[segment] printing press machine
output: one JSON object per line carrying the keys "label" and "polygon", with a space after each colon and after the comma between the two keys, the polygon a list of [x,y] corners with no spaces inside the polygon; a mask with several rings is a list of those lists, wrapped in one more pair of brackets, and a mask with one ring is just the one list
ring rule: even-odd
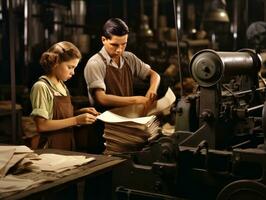
{"label": "printing press machine", "polygon": [[198,85],[197,93],[184,97],[179,100],[175,109],[176,115],[176,132],[170,136],[163,135],[147,144],[141,151],[124,153],[119,156],[128,158],[127,164],[118,171],[119,180],[115,180],[116,186],[116,196],[118,200],[129,199],[147,200],[152,199],[179,199],[240,200],[252,199],[261,200],[266,199],[266,104],[265,99],[266,83],[261,75],[260,70],[264,62],[261,55],[250,49],[243,49],[236,52],[222,52],[206,49],[200,51],[193,56],[190,63],[190,69],[191,75]]}

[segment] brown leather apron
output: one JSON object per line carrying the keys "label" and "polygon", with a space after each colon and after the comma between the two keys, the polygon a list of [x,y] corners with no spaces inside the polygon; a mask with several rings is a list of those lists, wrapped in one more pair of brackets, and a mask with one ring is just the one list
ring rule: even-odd
{"label": "brown leather apron", "polygon": [[[39,147],[44,148],[52,148],[66,150],[74,150],[75,148],[75,144],[73,132],[73,127],[61,129],[59,130],[40,133],[40,142]],[[73,105],[72,105],[70,96],[68,90],[67,92],[67,96],[55,96],[55,92],[59,93],[58,92],[54,90],[48,81],[44,79],[41,79],[41,81],[45,82],[54,96],[53,103],[53,120],[62,119],[66,118],[73,117]]]}
{"label": "brown leather apron", "polygon": [[[116,68],[107,64],[107,60],[105,59],[101,53],[98,53],[101,57],[106,66],[106,75],[104,80],[106,87],[106,94],[110,94],[120,96],[133,96],[133,75],[131,69],[125,59],[124,65],[120,68]],[[116,151],[125,152],[129,150],[129,147],[123,148],[123,146],[119,144],[115,146],[115,147],[111,145],[111,140],[108,139],[109,133],[105,131],[107,130],[103,130],[101,131],[104,132],[103,138],[105,139],[105,144],[106,150],[102,153],[107,154],[112,154],[112,152]],[[104,109],[100,111],[102,112],[108,109],[111,109],[111,107],[108,108],[104,108]],[[99,123],[102,123],[102,130],[103,128],[104,126],[102,122]],[[119,150],[115,149],[118,147]]]}
{"label": "brown leather apron", "polygon": [[[102,59],[106,66],[106,73],[104,81],[106,86],[106,94],[110,94],[120,96],[132,96],[133,94],[133,78],[134,78],[131,70],[128,64],[125,59],[124,65],[120,68],[116,68],[108,64],[107,61],[101,53],[98,53]],[[100,110],[101,112],[111,108],[105,108],[101,107]]]}

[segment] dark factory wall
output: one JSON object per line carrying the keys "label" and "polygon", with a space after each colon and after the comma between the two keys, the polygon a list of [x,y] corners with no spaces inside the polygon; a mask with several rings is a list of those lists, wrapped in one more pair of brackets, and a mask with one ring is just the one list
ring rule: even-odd
{"label": "dark factory wall", "polygon": [[[137,0],[107,0],[67,1],[59,0],[55,1],[49,0],[31,0],[19,1],[1,0],[0,15],[0,85],[10,85],[11,81],[11,59],[14,62],[16,85],[25,86],[26,90],[30,88],[35,80],[42,74],[42,70],[39,64],[39,59],[40,55],[50,44],[60,40],[68,40],[73,42],[79,46],[83,54],[83,59],[77,71],[78,76],[69,81],[69,85],[75,88],[74,94],[84,94],[84,89],[80,85],[83,68],[88,58],[93,54],[98,51],[101,46],[100,39],[100,33],[101,27],[105,20],[111,17],[119,17],[124,19],[128,24],[130,28],[129,43],[127,48],[133,51],[139,56],[143,56],[142,50],[138,47],[146,45],[139,38],[142,22],[140,16],[144,14],[148,16],[148,22],[149,28],[154,32],[153,41],[160,42],[162,39],[160,34],[161,26],[166,26],[170,29],[174,29],[174,12],[172,0],[159,0],[153,1]],[[223,30],[221,35],[220,50],[236,50],[248,46],[246,36],[246,30],[249,24],[255,21],[265,21],[265,1],[261,0],[249,0],[245,1],[237,0],[226,1],[226,7],[230,20],[229,24]],[[203,23],[205,13],[213,0],[181,0],[176,2],[180,9],[180,31],[183,36],[194,39],[195,35],[193,31],[199,31],[204,29]],[[5,100],[6,96],[0,92],[0,99]],[[237,33],[237,37],[233,38],[233,33]],[[150,62],[150,57],[143,60]],[[85,6],[85,9],[81,10],[81,5]],[[152,57],[160,57],[161,55],[155,55]],[[27,16],[25,16],[25,10],[27,10]],[[172,51],[163,49],[166,52]],[[165,18],[159,18],[163,15]],[[170,32],[167,32],[167,38]],[[165,66],[170,63],[164,63]],[[159,23],[166,23],[163,25]],[[163,54],[162,52],[156,53]]]}

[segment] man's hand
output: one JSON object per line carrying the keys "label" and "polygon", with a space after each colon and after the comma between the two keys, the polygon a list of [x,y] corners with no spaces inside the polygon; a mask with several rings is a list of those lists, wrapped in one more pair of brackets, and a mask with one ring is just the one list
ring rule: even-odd
{"label": "man's hand", "polygon": [[157,100],[157,94],[154,92],[149,90],[149,92],[148,90],[145,96],[148,98],[149,98],[150,101],[155,102],[153,101]]}
{"label": "man's hand", "polygon": [[144,104],[143,115],[143,116],[147,116],[147,113],[156,105],[156,101],[152,99],[148,99],[150,100],[148,101]]}
{"label": "man's hand", "polygon": [[148,97],[150,101],[154,102],[157,98],[157,94],[153,92],[149,92],[151,93],[147,93],[146,95],[147,99]]}

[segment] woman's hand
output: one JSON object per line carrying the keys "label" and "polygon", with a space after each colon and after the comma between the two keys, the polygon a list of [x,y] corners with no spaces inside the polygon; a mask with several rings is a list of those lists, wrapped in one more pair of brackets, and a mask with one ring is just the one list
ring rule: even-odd
{"label": "woman's hand", "polygon": [[79,125],[91,124],[95,122],[96,120],[96,115],[95,115],[88,113],[83,113],[85,114],[81,114],[75,117],[76,119],[76,124]]}
{"label": "woman's hand", "polygon": [[87,108],[82,108],[78,111],[81,113],[87,113],[91,114],[95,116],[98,116],[100,113],[93,107],[85,107]]}

